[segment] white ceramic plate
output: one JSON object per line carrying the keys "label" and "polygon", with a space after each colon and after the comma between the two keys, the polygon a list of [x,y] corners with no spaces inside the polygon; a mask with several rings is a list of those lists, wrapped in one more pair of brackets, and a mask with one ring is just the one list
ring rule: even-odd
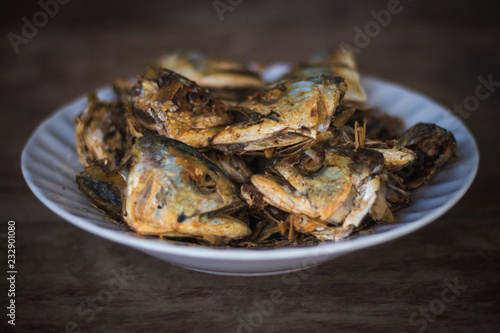
{"label": "white ceramic plate", "polygon": [[[476,175],[479,159],[477,147],[473,137],[466,127],[445,108],[417,93],[397,85],[373,78],[364,79],[364,85],[369,97],[369,103],[388,113],[403,117],[408,128],[419,121],[435,123],[453,132],[457,141],[457,156],[431,182],[414,193],[414,204],[408,208],[397,212],[395,224],[372,226],[373,233],[353,236],[346,241],[299,248],[261,249],[217,249],[201,246],[184,246],[156,239],[142,238],[122,227],[111,223],[102,212],[92,206],[89,199],[77,190],[75,176],[84,169],[78,162],[75,146],[73,117],[81,112],[86,103],[86,96],[81,97],[61,108],[39,126],[27,143],[22,155],[22,170],[29,187],[42,202],[55,213],[76,226],[101,237],[135,248],[156,257],[190,269],[217,274],[240,275],[257,275],[274,274],[307,268],[345,254],[394,239],[421,228],[436,219],[448,210],[464,195]],[[99,90],[99,96],[105,100],[113,99],[114,95],[110,86]]]}

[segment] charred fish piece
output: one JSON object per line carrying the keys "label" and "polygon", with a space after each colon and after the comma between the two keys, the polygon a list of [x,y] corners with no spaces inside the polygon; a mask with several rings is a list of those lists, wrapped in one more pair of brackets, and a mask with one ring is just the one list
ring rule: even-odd
{"label": "charred fish piece", "polygon": [[400,172],[400,174],[404,179],[405,185],[410,189],[414,189],[429,182],[435,176],[438,171],[442,169],[447,162],[456,155],[456,141],[452,133],[441,127],[434,124],[422,123],[418,123],[403,133],[397,143],[399,146],[408,148],[415,152],[418,157],[407,170]]}

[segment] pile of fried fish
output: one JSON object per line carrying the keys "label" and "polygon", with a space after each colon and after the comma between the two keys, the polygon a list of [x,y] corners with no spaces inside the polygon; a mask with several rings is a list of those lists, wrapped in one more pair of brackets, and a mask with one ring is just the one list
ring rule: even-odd
{"label": "pile of fried fish", "polygon": [[266,65],[249,65],[233,60],[210,56],[199,52],[170,52],[146,67],[145,74],[133,80],[116,80],[113,85],[117,98],[111,102],[100,101],[95,93],[89,94],[87,107],[75,119],[77,151],[85,169],[76,179],[80,190],[112,220],[127,226],[139,235],[197,244],[238,247],[269,247],[309,245],[327,241],[339,241],[376,223],[394,223],[394,211],[410,205],[413,190],[426,183],[455,155],[456,143],[452,133],[434,124],[419,123],[406,130],[402,120],[366,106],[367,97],[351,50],[345,47],[314,56],[293,67],[276,81],[270,83],[263,80]]}

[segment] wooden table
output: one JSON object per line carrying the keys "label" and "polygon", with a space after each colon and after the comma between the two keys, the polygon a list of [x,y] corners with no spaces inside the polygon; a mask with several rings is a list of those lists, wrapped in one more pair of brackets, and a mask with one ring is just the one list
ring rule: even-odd
{"label": "wooden table", "polygon": [[[17,228],[16,330],[54,332],[131,332],[136,331],[167,332],[260,332],[264,331],[371,332],[495,332],[500,328],[500,209],[500,162],[499,155],[500,93],[495,91],[464,121],[476,137],[481,152],[481,164],[476,180],[466,195],[453,209],[426,228],[400,239],[348,255],[320,266],[313,272],[250,278],[215,276],[189,271],[158,260],[136,251],[96,237],[71,225],[52,213],[36,199],[24,182],[19,167],[20,153],[26,140],[37,124],[58,106],[117,77],[126,78],[141,72],[145,63],[170,48],[200,48],[245,60],[292,61],[342,42],[355,43],[355,26],[363,30],[372,24],[370,42],[362,48],[358,58],[361,71],[397,82],[424,93],[450,108],[474,93],[480,75],[500,82],[498,38],[500,27],[495,8],[465,5],[453,1],[431,2],[403,0],[386,26],[376,29],[371,11],[388,10],[387,2],[298,2],[237,1],[219,17],[212,1],[164,3],[160,1],[129,3],[102,1],[93,3],[76,0],[59,6],[58,13],[15,53],[6,37],[1,44],[1,81],[2,100],[0,186],[2,269],[6,267],[6,221],[15,219]],[[21,34],[22,16],[31,20],[41,8],[34,2],[21,5],[7,4],[2,29],[5,36],[10,32]],[[283,292],[282,302],[269,308],[270,292],[276,288]],[[6,306],[6,278],[1,278],[1,308]],[[110,293],[109,284],[117,273],[123,282]],[[2,324],[9,330],[4,313],[2,309]],[[456,290],[450,293],[450,282]]]}

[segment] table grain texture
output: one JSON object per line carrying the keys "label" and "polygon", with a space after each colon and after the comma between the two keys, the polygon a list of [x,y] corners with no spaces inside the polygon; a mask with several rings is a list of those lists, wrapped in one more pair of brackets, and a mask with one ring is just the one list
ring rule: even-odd
{"label": "table grain texture", "polygon": [[[449,332],[500,332],[500,164],[499,154],[500,124],[500,86],[463,120],[475,136],[480,150],[479,172],[470,190],[449,212],[427,227],[394,241],[353,253],[321,265],[314,270],[294,274],[247,278],[210,275],[190,271],[156,259],[137,251],[94,236],[69,224],[48,210],[29,190],[20,172],[20,153],[28,137],[38,123],[59,106],[83,93],[107,84],[114,78],[125,78],[141,73],[145,63],[169,49],[201,49],[245,60],[292,61],[343,42],[355,43],[356,27],[363,31],[374,20],[374,14],[388,9],[388,1],[146,1],[134,2],[72,0],[58,8],[57,13],[15,52],[8,38],[10,32],[22,34],[23,16],[30,21],[41,8],[37,1],[4,2],[2,12],[1,75],[0,188],[1,230],[0,240],[2,272],[6,267],[7,221],[16,220],[17,279],[16,284],[16,326],[7,325],[5,310],[1,311],[2,331],[35,332]],[[397,14],[392,14],[386,27],[371,25],[373,37],[361,49],[357,59],[362,72],[397,82],[425,94],[449,108],[474,95],[479,75],[500,82],[500,24],[496,2],[401,0]],[[6,273],[0,272],[0,308],[5,309],[7,302]],[[119,289],[109,293],[109,282],[118,274],[124,279]],[[272,290],[282,291],[279,304],[270,305]]]}

